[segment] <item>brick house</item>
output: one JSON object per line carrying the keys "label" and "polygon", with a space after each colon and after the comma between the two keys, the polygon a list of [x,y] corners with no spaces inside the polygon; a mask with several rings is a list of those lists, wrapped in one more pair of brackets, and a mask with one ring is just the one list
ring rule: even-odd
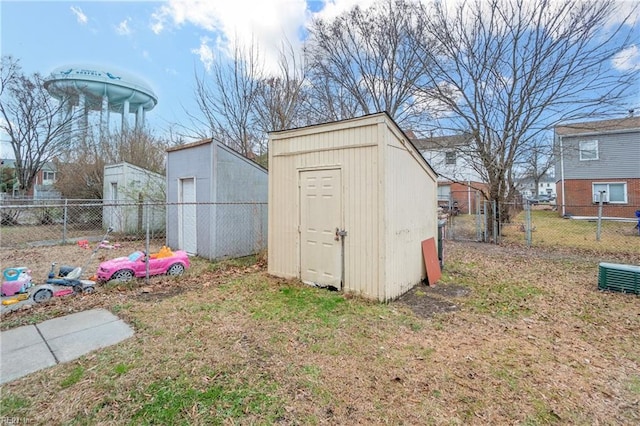
{"label": "brick house", "polygon": [[556,150],[556,186],[558,210],[562,216],[579,216],[596,217],[601,199],[603,204],[602,216],[614,218],[635,218],[635,211],[640,209],[640,117],[631,116],[620,119],[575,123],[558,126],[554,129],[554,139]]}
{"label": "brick house", "polygon": [[[57,178],[57,171],[55,165],[51,162],[46,162],[43,166],[37,173],[32,185],[25,193],[24,196],[36,199],[56,199],[60,198],[60,192],[56,190],[54,186]],[[15,159],[0,159],[0,173],[2,177],[0,184],[0,192],[13,196],[19,196],[19,188],[15,172]]]}
{"label": "brick house", "polygon": [[413,143],[422,155],[438,174],[437,184],[438,198],[438,204],[442,207],[456,207],[460,213],[475,213],[478,205],[482,205],[483,198],[477,196],[478,191],[486,191],[487,187],[478,171],[473,167],[473,163],[469,157],[471,140],[469,135],[463,134],[425,138],[416,138],[413,132],[407,132]]}

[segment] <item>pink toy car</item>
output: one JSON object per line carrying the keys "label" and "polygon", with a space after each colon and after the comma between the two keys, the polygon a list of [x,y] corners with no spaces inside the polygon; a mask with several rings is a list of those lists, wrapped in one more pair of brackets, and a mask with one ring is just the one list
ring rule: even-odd
{"label": "pink toy car", "polygon": [[32,282],[31,271],[25,267],[18,267],[14,268],[7,268],[3,271],[4,281],[1,287],[1,291],[0,292],[2,296],[12,296],[19,293],[26,293],[28,288],[32,286]]}
{"label": "pink toy car", "polygon": [[[146,254],[142,251],[136,251],[125,257],[121,257],[100,263],[95,278],[99,281],[103,282],[113,280],[126,282],[131,280],[135,277],[145,277],[146,273]],[[149,276],[165,274],[175,276],[183,274],[186,269],[191,265],[186,252],[181,250],[173,251],[166,247],[162,247],[159,252],[149,255]]]}

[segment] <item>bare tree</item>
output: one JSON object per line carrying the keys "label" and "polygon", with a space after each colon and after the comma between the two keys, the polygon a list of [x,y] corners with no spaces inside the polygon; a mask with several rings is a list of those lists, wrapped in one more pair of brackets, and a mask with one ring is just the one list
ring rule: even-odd
{"label": "bare tree", "polygon": [[310,80],[317,91],[316,100],[324,101],[320,108],[336,118],[350,118],[343,115],[353,113],[351,106],[355,102],[358,114],[367,114],[385,110],[405,128],[411,128],[424,119],[427,108],[421,96],[417,96],[417,88],[425,85],[425,68],[429,66],[428,58],[420,58],[414,42],[418,39],[424,41],[428,37],[421,26],[422,22],[414,19],[416,3],[403,0],[382,0],[367,9],[356,7],[332,21],[316,20],[311,26],[309,40],[306,49]]}
{"label": "bare tree", "polygon": [[253,44],[246,49],[235,43],[232,58],[228,61],[216,61],[213,65],[210,79],[205,75],[199,76],[195,75],[196,84],[195,95],[200,111],[204,119],[191,114],[192,119],[205,125],[207,134],[201,134],[202,137],[213,137],[248,157],[254,157],[254,148],[259,138],[253,125],[259,82],[262,78],[263,72],[257,49]]}
{"label": "bare tree", "polygon": [[541,179],[546,176],[555,164],[553,145],[552,142],[538,139],[533,139],[529,145],[527,150],[521,157],[521,163],[515,167],[520,166],[523,170],[522,176],[529,179],[533,182],[536,193],[537,193]]}
{"label": "bare tree", "polygon": [[100,137],[98,132],[91,132],[71,149],[66,151],[55,160],[58,172],[55,187],[67,198],[98,199],[103,199],[104,165],[126,162],[156,173],[164,174],[165,166],[165,151],[168,146],[167,142],[153,135],[144,129],[127,129],[110,132],[107,136]]}
{"label": "bare tree", "polygon": [[[473,136],[471,158],[475,159],[475,167],[486,177],[489,188],[486,198],[500,202],[508,201],[514,193],[515,164],[522,159],[533,141],[558,122],[608,112],[620,105],[637,77],[638,71],[614,71],[608,64],[616,55],[630,45],[629,28],[622,24],[609,26],[620,10],[614,0],[542,0],[535,2],[524,0],[472,0],[463,2],[449,12],[446,2],[435,2],[432,7],[423,6],[419,18],[432,36],[425,39],[416,55],[424,62],[430,97],[450,110],[450,115],[440,121],[442,128],[457,132],[470,132]],[[507,211],[502,209],[500,220],[507,219]]]}
{"label": "bare tree", "polygon": [[65,105],[53,99],[43,86],[43,79],[37,72],[31,76],[24,75],[17,60],[9,56],[4,56],[1,61],[0,70],[0,128],[8,135],[15,159],[15,170],[19,186],[19,191],[23,193],[31,189],[38,173],[45,164],[53,160],[72,139],[70,131],[71,124],[75,119],[74,115],[67,112]]}
{"label": "bare tree", "polygon": [[305,101],[306,93],[304,89],[305,79],[305,69],[300,63],[290,43],[284,43],[280,52],[279,69],[273,76],[266,76],[260,80],[257,88],[255,108],[255,118],[257,126],[263,134],[273,131],[283,130],[302,125],[304,121],[302,114],[302,106]]}

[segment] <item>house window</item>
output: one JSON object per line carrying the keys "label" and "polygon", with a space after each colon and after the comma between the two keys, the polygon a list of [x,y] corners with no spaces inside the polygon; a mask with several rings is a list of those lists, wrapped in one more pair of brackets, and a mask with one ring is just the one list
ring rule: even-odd
{"label": "house window", "polygon": [[580,141],[579,144],[580,157],[580,161],[598,160],[599,156],[598,155],[598,140],[592,140],[590,141]]}
{"label": "house window", "polygon": [[593,191],[593,203],[599,203],[602,196],[602,202],[607,203],[627,203],[627,183],[592,183]]}
{"label": "house window", "polygon": [[437,188],[437,193],[438,199],[443,200],[449,200],[451,193],[451,189],[450,185],[439,185]]}
{"label": "house window", "polygon": [[451,152],[446,152],[445,157],[445,164],[448,165],[455,165],[456,163],[456,152],[454,151],[449,151]]}
{"label": "house window", "polygon": [[55,181],[55,172],[51,171],[43,171],[43,181]]}

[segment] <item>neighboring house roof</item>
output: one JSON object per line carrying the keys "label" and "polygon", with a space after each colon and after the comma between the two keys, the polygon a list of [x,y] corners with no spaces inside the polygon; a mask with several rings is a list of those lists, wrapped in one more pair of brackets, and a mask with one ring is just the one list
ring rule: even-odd
{"label": "neighboring house roof", "polygon": [[575,123],[567,124],[555,127],[556,134],[561,136],[585,134],[590,133],[603,133],[616,132],[628,130],[640,130],[640,116],[634,117],[630,116],[625,118]]}
{"label": "neighboring house roof", "polygon": [[461,146],[465,146],[470,144],[472,140],[472,136],[466,132],[462,134],[450,135],[425,138],[412,139],[412,141],[418,150],[434,150],[449,149]]}
{"label": "neighboring house roof", "polygon": [[[16,161],[17,160],[13,159],[4,158],[0,160],[2,163],[1,165],[4,167],[11,168],[15,168]],[[41,171],[57,171],[57,169],[54,163],[50,161],[45,163],[40,170]]]}

